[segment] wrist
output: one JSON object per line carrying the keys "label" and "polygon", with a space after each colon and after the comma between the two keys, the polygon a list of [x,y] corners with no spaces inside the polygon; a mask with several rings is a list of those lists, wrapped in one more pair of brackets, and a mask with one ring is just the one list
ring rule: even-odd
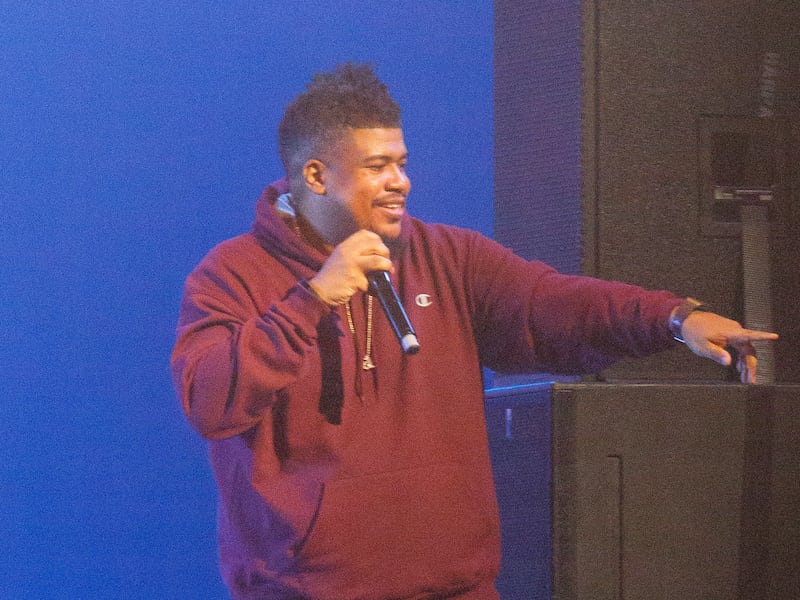
{"label": "wrist", "polygon": [[299,281],[299,285],[305,289],[310,295],[328,307],[333,306],[328,302],[326,301],[315,286],[307,279],[303,279]]}
{"label": "wrist", "polygon": [[679,342],[686,343],[682,334],[682,330],[684,322],[693,312],[698,311],[707,312],[711,310],[707,305],[691,297],[687,297],[671,311],[668,323],[668,328],[674,339]]}

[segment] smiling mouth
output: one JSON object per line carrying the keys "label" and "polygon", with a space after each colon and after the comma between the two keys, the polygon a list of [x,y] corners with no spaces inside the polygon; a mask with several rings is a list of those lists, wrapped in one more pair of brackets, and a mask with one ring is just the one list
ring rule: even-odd
{"label": "smiling mouth", "polygon": [[375,203],[376,207],[392,211],[404,210],[405,206],[405,198],[395,198],[397,199],[379,201]]}

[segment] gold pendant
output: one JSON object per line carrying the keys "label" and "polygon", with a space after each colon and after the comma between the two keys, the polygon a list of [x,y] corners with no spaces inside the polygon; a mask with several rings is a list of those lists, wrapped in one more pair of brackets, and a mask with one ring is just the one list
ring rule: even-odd
{"label": "gold pendant", "polygon": [[375,368],[375,364],[373,363],[371,358],[368,354],[363,357],[362,364],[362,370],[366,371],[371,370]]}

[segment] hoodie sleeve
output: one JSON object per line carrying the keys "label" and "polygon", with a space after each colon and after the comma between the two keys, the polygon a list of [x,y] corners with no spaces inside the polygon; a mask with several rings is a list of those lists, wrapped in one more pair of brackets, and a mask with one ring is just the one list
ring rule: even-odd
{"label": "hoodie sleeve", "polygon": [[234,243],[222,245],[210,253],[187,278],[177,331],[177,340],[170,360],[175,387],[189,421],[200,434],[209,438],[222,438],[235,435],[252,427],[259,421],[262,412],[273,404],[276,393],[295,381],[305,362],[317,352],[317,333],[320,322],[331,315],[331,310],[301,284],[264,271],[264,266],[242,258],[248,255]]}
{"label": "hoodie sleeve", "polygon": [[470,275],[475,305],[475,323],[482,359],[487,366],[502,372],[529,372],[533,370],[571,374],[596,372],[625,357],[639,357],[667,349],[674,344],[667,325],[670,312],[681,300],[669,291],[651,291],[632,285],[583,276],[565,275],[538,261],[527,261],[491,240],[477,235],[470,246]]}

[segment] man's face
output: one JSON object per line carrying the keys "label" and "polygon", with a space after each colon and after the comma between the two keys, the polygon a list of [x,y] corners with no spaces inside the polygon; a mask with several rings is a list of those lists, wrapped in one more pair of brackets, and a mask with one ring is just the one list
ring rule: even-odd
{"label": "man's face", "polygon": [[[400,237],[401,219],[405,211],[406,199],[410,189],[410,181],[406,174],[407,151],[400,128],[370,128],[366,129],[350,129],[344,134],[333,155],[326,160],[323,176],[325,202],[332,201],[339,206],[329,206],[331,216],[343,209],[350,215],[359,229],[371,230],[386,240]],[[343,232],[345,236],[355,231]]]}

